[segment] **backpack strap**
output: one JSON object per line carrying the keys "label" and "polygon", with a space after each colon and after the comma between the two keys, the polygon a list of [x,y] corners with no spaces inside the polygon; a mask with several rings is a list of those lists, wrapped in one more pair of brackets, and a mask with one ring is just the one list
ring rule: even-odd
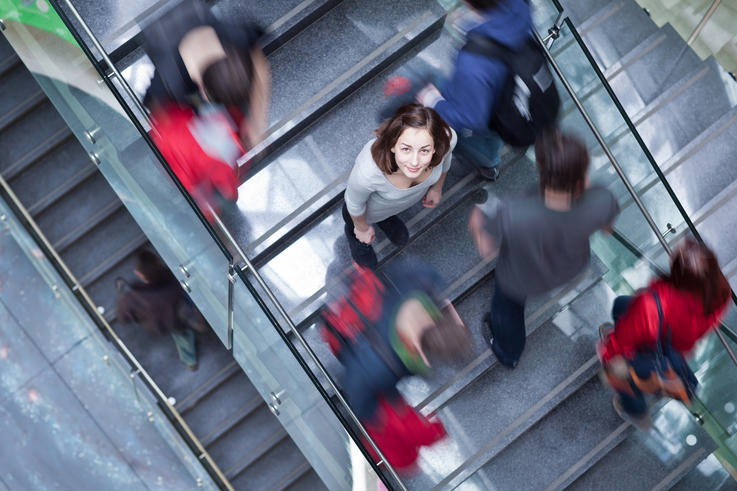
{"label": "backpack strap", "polygon": [[513,65],[515,52],[506,46],[489,37],[478,35],[470,35],[462,50],[467,52],[479,54],[489,58],[500,59],[508,68]]}

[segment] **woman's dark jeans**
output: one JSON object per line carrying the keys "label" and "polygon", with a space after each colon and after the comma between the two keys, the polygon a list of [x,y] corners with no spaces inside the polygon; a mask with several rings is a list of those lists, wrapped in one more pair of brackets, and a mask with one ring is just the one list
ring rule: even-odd
{"label": "woman's dark jeans", "polygon": [[[617,391],[620,399],[623,410],[627,413],[633,416],[641,416],[647,412],[647,404],[643,393],[632,382],[630,384],[633,394]],[[632,296],[620,296],[615,299],[612,309],[612,318],[615,324],[615,329],[618,320],[628,309],[634,297]]]}

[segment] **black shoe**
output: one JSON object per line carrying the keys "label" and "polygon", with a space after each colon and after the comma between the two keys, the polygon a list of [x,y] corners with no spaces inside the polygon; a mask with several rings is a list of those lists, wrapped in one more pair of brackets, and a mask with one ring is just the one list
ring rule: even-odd
{"label": "black shoe", "polygon": [[496,357],[499,363],[508,368],[513,369],[518,365],[518,360],[511,362],[507,362],[501,354],[496,350],[494,342],[494,338],[493,329],[490,320],[490,314],[485,314],[483,321],[482,330],[482,334],[485,340],[489,346],[492,352]]}
{"label": "black shoe", "polygon": [[399,247],[404,247],[409,242],[409,232],[403,221],[396,216],[392,216],[376,224],[387,236],[392,243]]}
{"label": "black shoe", "polygon": [[479,175],[482,179],[490,181],[495,181],[499,178],[500,172],[498,166],[490,167],[485,167],[477,166],[476,168]]}
{"label": "black shoe", "polygon": [[345,232],[347,237],[351,255],[354,261],[361,266],[374,270],[377,268],[378,262],[377,258],[372,246],[369,244],[365,244],[359,241],[355,236],[351,227],[346,225]]}

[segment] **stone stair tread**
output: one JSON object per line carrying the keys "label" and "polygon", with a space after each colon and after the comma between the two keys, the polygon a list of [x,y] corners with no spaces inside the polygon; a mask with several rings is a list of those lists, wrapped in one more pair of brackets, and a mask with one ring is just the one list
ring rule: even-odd
{"label": "stone stair tread", "polygon": [[266,451],[282,439],[285,432],[278,420],[273,416],[265,404],[261,404],[259,407],[233,428],[222,438],[217,439],[207,450],[227,476],[232,476],[237,469],[245,462],[249,464],[256,460]]}
{"label": "stone stair tread", "polygon": [[618,61],[621,57],[629,52],[642,41],[658,29],[656,25],[636,2],[621,0],[616,2],[611,2],[611,8],[605,6],[603,14],[594,21],[582,24],[579,31],[601,69],[605,70]]}
{"label": "stone stair tread", "polygon": [[57,146],[54,151],[39,159],[35,163],[9,182],[15,192],[32,215],[37,215],[72,189],[98,171],[82,149],[76,139],[70,137]]}
{"label": "stone stair tread", "polygon": [[100,209],[93,215],[89,217],[85,222],[80,224],[75,228],[69,230],[67,234],[55,241],[52,245],[57,252],[62,253],[68,248],[87,234],[89,230],[96,228],[122,210],[124,206],[117,197],[106,204],[101,205]]}
{"label": "stone stair tread", "polygon": [[288,491],[320,491],[326,489],[319,477],[312,469],[302,475],[294,482],[284,489]]}
{"label": "stone stair tread", "polygon": [[127,258],[136,251],[148,243],[147,237],[141,232],[140,234],[130,238],[124,243],[114,252],[109,255],[95,267],[82,275],[78,276],[78,281],[85,287],[101,278],[113,267]]}
{"label": "stone stair tread", "polygon": [[236,489],[260,489],[281,490],[311,468],[304,457],[296,446],[286,435],[270,448],[256,461],[230,475],[231,482]]}
{"label": "stone stair tread", "polygon": [[52,150],[67,138],[70,131],[48,100],[30,111],[0,133],[0,145],[4,150],[3,158],[0,162],[0,170],[6,179],[11,179],[23,171],[37,159]]}
{"label": "stone stair tread", "polygon": [[628,114],[634,114],[646,106],[671,85],[675,83],[685,74],[692,72],[701,62],[700,58],[687,46],[682,38],[668,23],[656,32],[610,68],[605,74],[611,85]]}
{"label": "stone stair tread", "polygon": [[710,214],[697,224],[696,227],[703,239],[716,254],[720,264],[726,266],[737,258],[737,249],[734,244],[737,244],[737,217],[735,213],[737,209],[737,195],[735,192],[737,185],[732,185],[731,190],[732,196],[717,208],[710,210]]}
{"label": "stone stair tread", "polygon": [[[700,461],[707,457],[716,446],[703,429],[698,426],[685,408],[680,408],[685,417],[677,421],[669,421],[660,428],[661,432],[656,430],[645,434],[634,432],[574,481],[565,489],[580,490],[592,489],[597,483],[614,482],[623,489],[668,489]],[[693,446],[686,442],[686,433],[698,438]]]}
{"label": "stone stair tread", "polygon": [[[435,413],[446,423],[446,427],[453,440],[452,461],[447,458],[448,448],[430,448],[423,452],[422,468],[429,471],[417,476],[412,483],[413,488],[421,489],[461,482],[541,419],[549,411],[594,376],[599,365],[594,348],[594,342],[598,337],[598,326],[607,319],[613,293],[601,280],[581,293],[561,311],[537,325],[533,323],[527,325],[527,341],[525,351],[516,370],[510,370],[494,362],[481,375],[470,381]],[[491,296],[486,294],[481,312],[476,312],[475,319],[480,319],[482,313],[487,311]],[[485,412],[494,416],[479,420],[478,415]],[[459,304],[459,311],[467,309],[464,301]],[[436,476],[442,481],[432,480],[429,476]],[[481,337],[479,333],[474,332],[474,338]]]}
{"label": "stone stair tread", "polygon": [[576,26],[582,25],[585,22],[591,17],[602,11],[602,9],[611,8],[611,0],[563,0],[561,3]]}
{"label": "stone stair tread", "polygon": [[211,393],[216,390],[230,378],[238,374],[241,370],[236,361],[232,360],[201,384],[193,389],[191,392],[176,403],[176,408],[181,414],[185,414],[189,410],[193,408],[202,398],[206,397]]}
{"label": "stone stair tread", "polygon": [[[12,124],[12,122],[40,103],[45,97],[44,92],[35,84],[32,76],[25,66],[10,59],[4,63],[0,63],[0,76],[2,80],[3,89],[13,94],[13,98],[3,98],[0,102],[0,131]],[[3,71],[3,65],[10,67]]]}
{"label": "stone stair tread", "polygon": [[80,230],[76,232],[79,237],[77,241],[78,246],[71,250],[61,251],[61,255],[70,270],[80,277],[84,277],[118,251],[119,245],[114,241],[105,240],[109,237],[117,237],[125,241],[143,234],[137,224],[121,205],[103,224],[96,224],[95,215],[86,219],[77,226]]}
{"label": "stone stair tread", "polygon": [[208,445],[218,438],[222,437],[227,430],[256,409],[263,401],[242,370],[238,369],[235,375],[226,379],[219,386],[197,402],[195,406],[190,408],[185,414],[185,419],[204,445]]}
{"label": "stone stair tread", "polygon": [[[622,426],[628,427],[615,412],[611,405],[611,393],[594,377],[557,406],[531,428],[488,462],[473,476],[477,479],[483,477],[497,489],[501,490],[526,488],[531,489],[544,489],[566,470]],[[530,468],[534,468],[536,472],[529,472]],[[616,444],[615,438],[611,443]]]}
{"label": "stone stair tread", "polygon": [[[708,71],[703,72],[699,70],[684,90],[677,94],[669,95],[667,90],[664,94],[665,98],[660,100],[656,110],[652,112],[644,111],[647,115],[645,120],[642,116],[632,118],[640,134],[658,163],[666,162],[669,158],[708,128],[724,114],[737,104],[728,91],[722,76],[723,71],[714,59],[710,58],[704,64]],[[703,94],[710,94],[706,98]]]}

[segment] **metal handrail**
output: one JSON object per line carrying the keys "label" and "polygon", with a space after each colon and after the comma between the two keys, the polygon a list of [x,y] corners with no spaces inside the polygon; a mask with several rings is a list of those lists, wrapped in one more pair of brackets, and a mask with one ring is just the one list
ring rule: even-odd
{"label": "metal handrail", "polygon": [[20,213],[35,237],[39,240],[52,260],[66,277],[72,291],[81,297],[81,301],[86,304],[88,313],[94,312],[96,322],[110,338],[117,349],[134,369],[132,373],[139,374],[149,387],[160,404],[164,405],[170,414],[184,432],[183,437],[196,447],[198,460],[204,459],[223,486],[230,491],[234,489],[202,444],[189,427],[178,411],[169,401],[167,397],[107,322],[103,315],[98,311],[95,304],[45,236],[25,207],[2,176],[0,176],[0,186]]}
{"label": "metal handrail", "polygon": [[322,363],[299,331],[289,315],[241,247],[221,220],[213,208],[208,204],[208,209],[220,229],[245,264],[243,272],[250,271],[266,294],[269,300],[275,307],[282,318],[286,321],[290,331],[298,340],[320,372],[325,378],[328,384],[346,411],[352,421],[358,428],[362,435],[369,443],[380,459],[376,466],[383,465],[389,472],[393,480],[395,480],[401,490],[407,491],[406,487],[377,445],[367,432],[335,384]]}
{"label": "metal handrail", "polygon": [[[672,251],[670,246],[665,239],[631,183],[616,158],[600,133],[570,84],[552,55],[548,47],[537,32],[533,30],[535,36],[545,53],[546,57],[566,89],[575,105],[594,135],[596,139],[625,186],[632,199],[646,220],[648,224],[666,253],[670,255]],[[701,241],[698,233],[671,189],[660,172],[654,159],[634,127],[630,126],[629,128],[655,168],[660,181],[665,184],[669,194],[676,204],[679,210],[683,215],[692,232]],[[558,0],[552,0],[564,18],[579,45],[586,54],[591,63],[592,59],[576,32],[575,28],[565,14],[565,10],[559,5]],[[595,71],[614,101],[620,113],[631,126],[630,121],[612,90],[599,70],[594,66]],[[737,367],[737,356],[731,348],[720,329],[714,329],[717,335],[732,361]],[[722,322],[720,326],[725,327]]]}

